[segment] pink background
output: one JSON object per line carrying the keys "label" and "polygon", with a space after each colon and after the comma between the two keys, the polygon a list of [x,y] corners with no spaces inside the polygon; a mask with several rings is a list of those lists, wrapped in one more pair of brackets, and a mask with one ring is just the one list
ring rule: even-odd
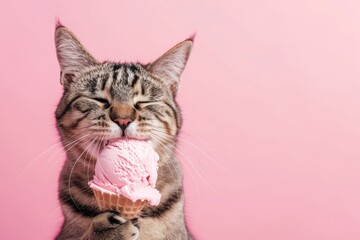
{"label": "pink background", "polygon": [[0,239],[50,239],[54,237],[62,220],[58,204],[56,189],[59,171],[64,161],[64,156],[59,148],[50,149],[58,141],[54,125],[53,113],[62,91],[59,81],[59,69],[55,54],[53,39],[55,17],[59,17],[63,23],[75,32],[89,50],[100,60],[153,60],[170,47],[196,31],[197,35],[194,50],[182,78],[179,100],[184,112],[185,123],[179,157],[185,169],[186,214],[190,227],[199,239],[296,240],[340,240],[360,239],[360,46],[360,3],[355,0],[313,0],[291,1],[287,0],[179,1],[72,1],[3,1],[0,11],[0,66],[1,148]]}

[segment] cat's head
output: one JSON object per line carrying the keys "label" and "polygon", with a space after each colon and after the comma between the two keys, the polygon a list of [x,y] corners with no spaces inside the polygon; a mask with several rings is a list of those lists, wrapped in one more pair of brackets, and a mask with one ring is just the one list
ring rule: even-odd
{"label": "cat's head", "polygon": [[193,38],[188,39],[176,45],[156,60],[148,64],[133,63],[99,62],[89,53],[71,31],[58,23],[55,33],[55,40],[57,55],[61,70],[61,83],[64,89],[64,93],[56,111],[56,119],[59,132],[64,143],[78,142],[84,147],[92,144],[101,146],[111,139],[124,137],[150,140],[156,146],[165,141],[174,141],[181,126],[181,114],[175,98],[179,83],[180,76],[186,64],[193,45]]}

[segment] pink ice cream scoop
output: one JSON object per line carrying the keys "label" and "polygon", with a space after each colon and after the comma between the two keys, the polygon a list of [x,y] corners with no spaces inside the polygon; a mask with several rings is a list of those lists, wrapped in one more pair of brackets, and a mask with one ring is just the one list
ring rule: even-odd
{"label": "pink ice cream scoop", "polygon": [[91,189],[102,191],[104,193],[115,194],[119,194],[129,199],[134,202],[138,200],[142,201],[147,200],[150,205],[158,205],[160,200],[161,195],[155,187],[157,177],[158,163],[159,157],[152,147],[149,141],[131,139],[120,139],[109,143],[98,157],[95,167],[95,174],[93,180],[89,182]]}

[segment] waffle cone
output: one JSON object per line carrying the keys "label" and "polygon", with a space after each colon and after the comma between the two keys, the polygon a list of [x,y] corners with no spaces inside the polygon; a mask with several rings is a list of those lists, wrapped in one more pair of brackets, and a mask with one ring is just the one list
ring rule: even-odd
{"label": "waffle cone", "polygon": [[117,194],[112,194],[106,193],[96,189],[92,189],[94,193],[96,200],[101,211],[112,210],[118,211],[122,217],[129,220],[138,217],[140,213],[143,208],[148,202],[147,200],[144,201],[138,200],[135,202],[121,195]]}

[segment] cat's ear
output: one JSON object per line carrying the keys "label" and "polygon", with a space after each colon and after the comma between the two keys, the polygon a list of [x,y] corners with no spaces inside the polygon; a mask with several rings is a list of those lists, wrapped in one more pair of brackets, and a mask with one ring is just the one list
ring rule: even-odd
{"label": "cat's ear", "polygon": [[147,70],[156,76],[166,81],[171,81],[171,83],[176,83],[176,85],[179,83],[180,77],[184,69],[187,62],[192,49],[195,35],[194,35],[184,41],[179,43],[169,50],[155,61],[151,63],[147,66]]}
{"label": "cat's ear", "polygon": [[56,25],[55,36],[55,40],[56,50],[58,61],[60,65],[62,75],[61,78],[61,82],[63,85],[70,81],[81,72],[81,70],[89,66],[95,65],[97,62],[94,57],[92,57],[82,45],[75,35],[71,31],[65,27],[58,21]]}

